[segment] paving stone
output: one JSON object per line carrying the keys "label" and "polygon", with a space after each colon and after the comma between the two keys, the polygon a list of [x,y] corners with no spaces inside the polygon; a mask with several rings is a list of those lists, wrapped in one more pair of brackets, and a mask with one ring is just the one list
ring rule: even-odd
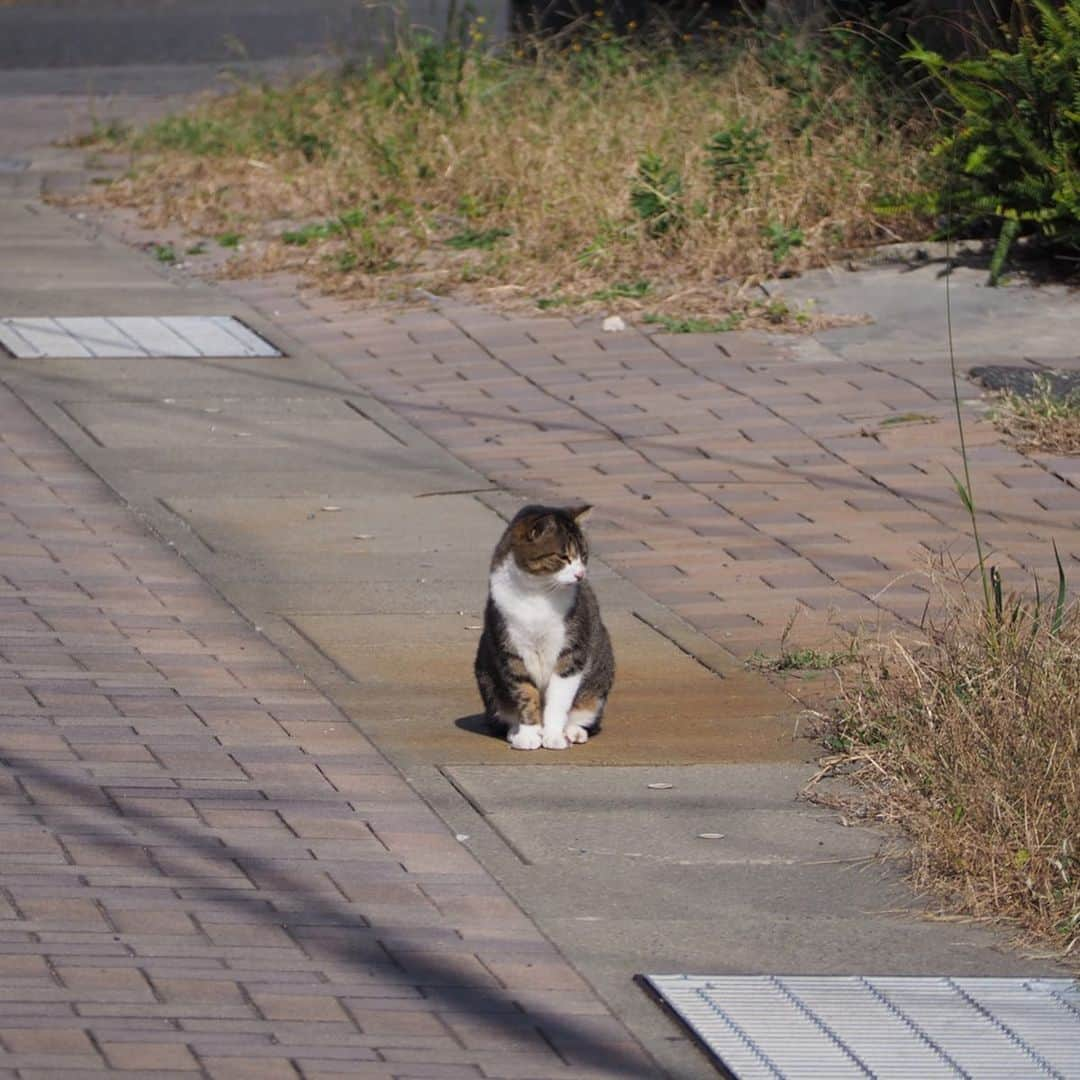
{"label": "paving stone", "polygon": [[141,1070],[159,1074],[163,1071],[196,1071],[200,1069],[200,1064],[185,1046],[169,1043],[140,1042],[136,1043],[115,1043],[102,1039],[99,1045],[110,1066],[118,1070]]}
{"label": "paving stone", "polygon": [[270,1020],[300,1020],[316,1022],[338,1022],[347,1020],[347,1015],[336,998],[330,995],[316,996],[311,995],[299,996],[261,992],[252,992],[252,998],[261,1013]]}
{"label": "paving stone", "polygon": [[[460,305],[442,313],[503,365],[499,378],[490,363],[457,373],[480,392],[497,383],[501,399],[546,411],[551,401],[562,401],[566,424],[591,427],[597,440],[574,447],[585,468],[550,472],[552,447],[545,437],[543,457],[531,452],[538,443],[536,431],[503,424],[498,427],[498,448],[452,437],[446,445],[494,478],[509,469],[516,486],[549,498],[589,496],[591,467],[615,469],[613,456],[632,442],[636,453],[618,468],[633,475],[641,491],[659,497],[654,482],[674,477],[695,485],[708,478],[764,484],[761,495],[731,489],[706,491],[749,529],[745,547],[732,551],[726,526],[690,518],[668,494],[665,509],[690,523],[700,537],[715,537],[714,553],[723,556],[720,545],[747,560],[762,559],[783,538],[784,558],[814,582],[824,570],[839,606],[847,604],[851,572],[879,574],[875,595],[896,573],[917,569],[918,552],[897,546],[876,562],[865,552],[888,547],[872,540],[887,529],[914,533],[935,543],[966,527],[962,517],[944,516],[930,491],[940,491],[943,503],[954,498],[947,485],[907,480],[926,474],[928,450],[953,467],[954,439],[947,405],[935,401],[949,387],[915,360],[895,361],[887,372],[828,354],[830,363],[809,368],[784,367],[797,353],[759,335],[727,335],[706,341],[669,335],[623,336],[615,343],[593,338],[590,326],[570,327],[565,320],[495,320]],[[822,531],[802,528],[800,517],[842,529],[844,520],[833,501],[823,507],[820,489],[787,488],[785,481],[806,478],[851,492],[848,531],[861,549],[819,556]],[[630,566],[621,548],[660,535],[599,487],[594,498],[611,508],[615,532],[606,532],[596,546],[618,570]],[[1065,480],[1048,470],[1024,499],[1024,512],[1035,517],[1068,506]],[[857,438],[836,439],[833,433],[859,433],[866,424],[915,409],[941,418],[942,423],[897,425]],[[1016,460],[1015,452],[999,445],[993,433],[973,425],[972,455],[989,454],[987,462]],[[691,417],[686,401],[731,400],[738,424],[723,426],[714,414]],[[557,345],[554,356],[594,382],[569,389],[565,367],[550,362],[553,355],[515,335],[522,333]],[[689,431],[698,425],[709,437],[698,442],[712,460],[702,459],[692,445],[681,447],[660,416]],[[350,372],[359,379],[379,378],[378,394],[401,386],[385,368]],[[419,380],[409,390],[421,400],[441,393],[439,382]],[[713,612],[682,612],[701,629],[718,630]],[[682,405],[666,400],[657,383],[677,378]],[[659,596],[667,571],[634,580]],[[422,428],[432,423],[431,409],[417,408],[408,415]],[[617,397],[602,389],[602,381],[619,370]],[[615,348],[620,363],[605,369],[604,349]],[[748,603],[738,628],[749,631],[754,612]],[[747,460],[747,448],[761,446],[757,467]],[[762,625],[758,645],[766,645],[771,629]],[[462,403],[470,397],[468,386],[456,388]],[[902,477],[910,490],[897,489],[892,477]],[[679,564],[693,579],[700,569]],[[843,415],[854,407],[864,420]],[[630,366],[652,378],[628,374]],[[862,473],[875,468],[875,482]],[[993,513],[994,499],[983,503]]]}
{"label": "paving stone", "polygon": [[[0,1041],[4,1061],[23,1077],[126,1075],[168,1080],[188,1075],[259,1080],[308,1076],[479,1076],[501,1059],[488,1043],[464,1050],[440,1014],[488,1016],[502,990],[492,967],[501,962],[514,982],[566,983],[558,963],[526,975],[539,939],[535,929],[372,746],[200,580],[151,541],[113,498],[92,484],[57,487],[27,465],[19,495],[36,509],[31,523],[18,518],[0,479],[0,542],[47,550],[36,568],[5,559],[9,593],[0,592],[0,745],[7,765],[0,773],[0,795],[13,810],[38,816],[0,823],[0,846],[8,855],[0,871]],[[39,436],[51,474],[89,475],[1,389],[0,415],[14,416],[0,440],[17,428]],[[536,1076],[567,1076],[564,1058],[540,1040],[528,1060]],[[465,945],[463,936],[495,914],[506,938]],[[516,1030],[530,1022],[518,1003],[504,1001]],[[412,331],[461,336],[452,325]],[[149,566],[156,576],[152,591],[137,576]],[[491,954],[487,967],[471,950],[483,947]],[[610,1014],[591,996],[587,1008]],[[82,548],[62,541],[78,533]]]}
{"label": "paving stone", "polygon": [[10,1053],[27,1055],[38,1054],[69,1055],[87,1058],[92,1065],[96,1052],[92,1042],[83,1031],[59,1029],[51,1025],[41,1028],[0,1026],[0,1040]]}

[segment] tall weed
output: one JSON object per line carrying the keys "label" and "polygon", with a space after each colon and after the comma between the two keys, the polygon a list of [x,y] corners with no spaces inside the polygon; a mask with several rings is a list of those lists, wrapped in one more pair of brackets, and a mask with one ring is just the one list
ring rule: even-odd
{"label": "tall weed", "polygon": [[[1052,605],[995,592],[997,620],[989,626],[981,604],[973,604],[960,587],[943,589],[944,613],[920,640],[893,640],[861,654],[861,676],[847,687],[829,743],[840,752],[826,762],[828,769],[845,771],[863,791],[856,804],[871,817],[901,825],[913,841],[914,885],[943,899],[950,908],[976,918],[1010,919],[1028,940],[1059,955],[1080,958],[1080,674],[1080,611],[1068,604],[1060,587]],[[836,801],[819,787],[816,797]]]}

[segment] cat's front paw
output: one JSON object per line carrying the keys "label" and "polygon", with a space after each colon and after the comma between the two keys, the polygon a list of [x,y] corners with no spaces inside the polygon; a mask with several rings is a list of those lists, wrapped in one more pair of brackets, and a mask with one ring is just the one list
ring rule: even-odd
{"label": "cat's front paw", "polygon": [[579,744],[587,742],[589,735],[588,731],[584,726],[571,723],[565,728],[565,736],[570,743]]}
{"label": "cat's front paw", "polygon": [[552,750],[563,750],[568,749],[570,745],[564,732],[555,730],[549,730],[542,733],[542,744],[544,748]]}
{"label": "cat's front paw", "polygon": [[508,736],[508,741],[511,748],[518,750],[534,750],[540,748],[542,744],[541,730],[539,725],[523,725],[511,730]]}

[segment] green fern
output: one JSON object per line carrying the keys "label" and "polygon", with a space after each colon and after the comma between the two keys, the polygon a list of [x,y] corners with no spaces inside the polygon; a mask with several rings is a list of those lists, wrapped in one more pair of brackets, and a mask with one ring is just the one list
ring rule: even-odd
{"label": "green fern", "polygon": [[992,265],[991,284],[997,283],[1014,238],[1022,232],[1037,234],[1053,247],[1080,250],[1080,0],[1025,0],[1020,32],[1006,31],[1006,48],[992,49],[977,59],[948,60],[916,43],[906,56],[919,63],[938,81],[955,110],[955,125],[936,151],[953,165],[945,189],[937,194],[936,209],[950,218],[950,228],[990,218],[998,223],[998,242]]}

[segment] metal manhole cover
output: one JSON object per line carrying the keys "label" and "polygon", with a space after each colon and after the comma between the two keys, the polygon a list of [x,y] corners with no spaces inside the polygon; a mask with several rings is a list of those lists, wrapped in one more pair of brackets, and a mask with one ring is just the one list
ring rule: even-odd
{"label": "metal manhole cover", "polygon": [[989,365],[970,368],[969,377],[990,391],[1011,393],[1024,398],[1032,398],[1044,392],[1052,397],[1067,398],[1080,393],[1080,372],[1070,370],[1038,369],[1009,365]]}
{"label": "metal manhole cover", "polygon": [[278,349],[232,316],[146,316],[142,317],[80,317],[0,318],[0,345],[16,358],[110,358],[145,357],[202,358],[275,357],[282,355]]}
{"label": "metal manhole cover", "polygon": [[1005,1078],[1049,1077],[1070,1080],[1080,1077],[1080,983],[1069,979],[821,976],[724,976],[644,975],[645,985],[669,1006],[721,1068],[738,1080],[870,1077],[927,1080],[934,1078]]}

